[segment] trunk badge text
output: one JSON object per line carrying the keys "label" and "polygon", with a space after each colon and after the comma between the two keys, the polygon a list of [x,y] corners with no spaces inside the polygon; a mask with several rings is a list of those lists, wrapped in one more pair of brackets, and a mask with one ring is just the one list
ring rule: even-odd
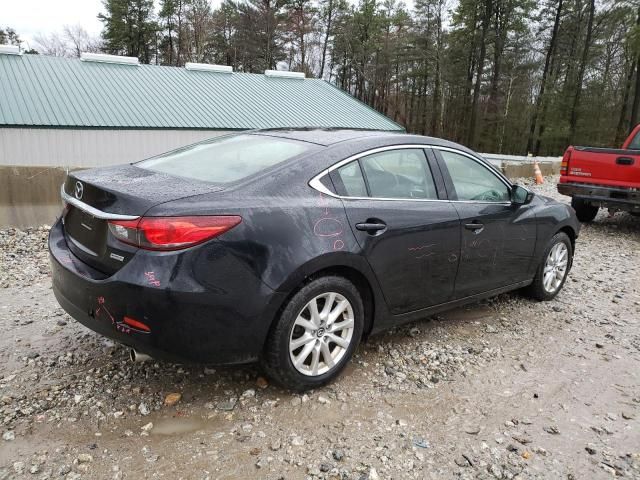
{"label": "trunk badge text", "polygon": [[76,198],[79,200],[82,198],[83,194],[83,189],[84,191],[83,184],[79,181],[77,181],[75,185],[74,193]]}

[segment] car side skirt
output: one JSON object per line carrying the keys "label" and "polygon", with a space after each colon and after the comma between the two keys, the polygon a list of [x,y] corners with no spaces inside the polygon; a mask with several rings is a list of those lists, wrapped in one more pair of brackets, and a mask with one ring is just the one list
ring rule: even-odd
{"label": "car side skirt", "polygon": [[458,299],[448,302],[432,306],[422,309],[398,315],[391,316],[388,321],[380,321],[375,323],[371,333],[374,334],[395,326],[414,321],[420,320],[432,315],[458,307],[477,302],[477,301],[522,288],[528,286],[533,282],[533,278],[528,280],[509,285],[478,294]]}

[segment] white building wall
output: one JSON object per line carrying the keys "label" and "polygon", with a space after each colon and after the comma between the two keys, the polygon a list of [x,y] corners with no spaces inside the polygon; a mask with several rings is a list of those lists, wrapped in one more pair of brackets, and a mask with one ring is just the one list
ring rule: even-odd
{"label": "white building wall", "polygon": [[133,162],[202,140],[230,132],[215,130],[139,130],[71,129],[17,128],[0,128],[0,165],[25,166],[92,167],[112,165]]}

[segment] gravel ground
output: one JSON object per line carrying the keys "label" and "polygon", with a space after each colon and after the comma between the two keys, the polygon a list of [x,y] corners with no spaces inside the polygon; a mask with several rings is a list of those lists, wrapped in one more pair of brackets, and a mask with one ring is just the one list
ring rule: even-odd
{"label": "gravel ground", "polygon": [[[577,245],[574,267],[563,292],[552,302],[536,303],[515,292],[450,312],[373,337],[360,347],[341,378],[330,386],[298,396],[269,385],[257,367],[221,368],[190,367],[156,362],[130,364],[127,351],[77,324],[57,305],[50,289],[45,227],[24,231],[0,229],[0,327],[4,333],[0,340],[0,478],[159,478],[184,479],[287,478],[374,479],[378,478],[557,479],[640,478],[640,219],[622,213],[611,217],[602,211],[594,224],[584,226]],[[536,191],[558,198],[552,178]]]}

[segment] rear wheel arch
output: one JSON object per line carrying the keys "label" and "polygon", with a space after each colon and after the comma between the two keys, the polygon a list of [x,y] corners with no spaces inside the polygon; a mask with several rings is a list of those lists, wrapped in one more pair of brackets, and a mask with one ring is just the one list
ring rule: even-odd
{"label": "rear wheel arch", "polygon": [[335,266],[321,270],[309,276],[307,281],[311,281],[314,278],[325,276],[337,276],[345,278],[354,284],[360,295],[363,303],[365,324],[364,323],[363,334],[366,337],[372,330],[374,322],[374,316],[376,311],[375,298],[370,282],[364,274],[355,268],[347,266]]}
{"label": "rear wheel arch", "polygon": [[[308,270],[304,275],[292,282],[286,282],[294,284],[289,288],[284,290],[287,292],[269,323],[269,327],[266,331],[271,331],[280,316],[293,296],[305,286],[317,278],[329,276],[338,276],[347,279],[355,286],[359,293],[363,303],[365,324],[363,330],[363,338],[366,338],[373,328],[375,315],[379,307],[376,303],[376,299],[371,283],[366,274],[361,271],[357,268],[351,265],[332,265]],[[265,336],[265,344],[269,336]]]}

